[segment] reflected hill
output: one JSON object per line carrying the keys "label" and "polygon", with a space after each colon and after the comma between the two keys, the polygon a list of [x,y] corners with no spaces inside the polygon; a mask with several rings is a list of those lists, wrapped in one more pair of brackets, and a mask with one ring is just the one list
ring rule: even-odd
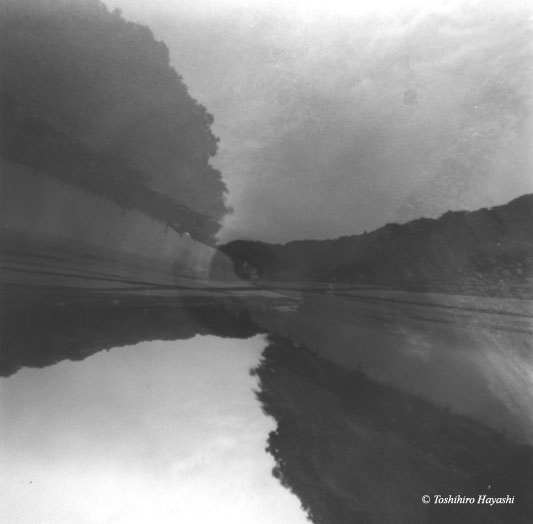
{"label": "reflected hill", "polygon": [[[532,447],[510,442],[504,434],[485,427],[466,417],[453,414],[448,408],[435,406],[418,397],[405,394],[371,380],[361,371],[350,371],[314,356],[304,347],[299,348],[283,338],[272,336],[257,370],[261,386],[258,396],[266,413],[278,420],[277,430],[271,433],[267,449],[276,459],[275,476],[299,497],[312,522],[323,524],[351,524],[355,522],[389,524],[422,522],[430,524],[486,522],[504,524],[529,523],[533,517],[533,453]],[[449,496],[473,497],[476,504],[422,504],[423,494]],[[477,503],[478,497],[484,494],[488,497],[514,497],[513,504],[491,506]]]}
{"label": "reflected hill", "polygon": [[148,299],[140,296],[100,301],[75,298],[62,293],[53,298],[50,292],[46,298],[11,302],[11,306],[3,308],[0,320],[0,376],[9,376],[22,367],[43,367],[52,365],[63,360],[82,360],[97,352],[115,347],[137,344],[143,341],[188,339],[198,335],[215,335],[221,337],[248,338],[261,331],[238,301],[227,298],[209,298],[201,297]]}

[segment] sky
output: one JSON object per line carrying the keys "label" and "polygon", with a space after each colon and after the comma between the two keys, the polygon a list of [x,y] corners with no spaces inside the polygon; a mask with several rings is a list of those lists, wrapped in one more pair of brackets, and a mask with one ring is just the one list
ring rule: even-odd
{"label": "sky", "polygon": [[303,524],[307,522],[299,501],[270,474],[275,461],[265,450],[268,433],[275,428],[274,420],[264,415],[254,393],[258,386],[257,377],[249,375],[249,370],[257,365],[266,342],[262,335],[246,340],[221,339],[211,336],[197,336],[187,341],[165,342],[153,341],[97,353],[80,362],[65,361],[43,369],[23,369],[10,377],[0,379],[0,425],[2,429],[2,445],[0,449],[0,521],[21,524],[145,524],[149,522],[160,524],[270,524],[274,523]]}
{"label": "sky", "polygon": [[378,1],[318,0],[269,1],[235,0],[106,0],[110,8],[120,7],[125,18],[147,25],[170,49],[171,63],[183,77],[191,94],[215,116],[213,130],[220,139],[219,153],[211,162],[221,171],[229,189],[228,200],[234,211],[227,218],[220,239],[249,238],[278,242],[306,238],[333,238],[374,229],[392,221],[405,221],[422,216],[437,216],[451,209],[472,209],[501,204],[533,190],[533,120],[531,116],[533,57],[533,5],[526,0]]}

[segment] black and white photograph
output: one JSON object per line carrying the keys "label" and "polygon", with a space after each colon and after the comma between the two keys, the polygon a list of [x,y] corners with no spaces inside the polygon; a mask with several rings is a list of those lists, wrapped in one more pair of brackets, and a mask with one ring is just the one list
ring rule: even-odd
{"label": "black and white photograph", "polygon": [[531,524],[533,520],[533,1],[517,0],[0,0],[0,524]]}

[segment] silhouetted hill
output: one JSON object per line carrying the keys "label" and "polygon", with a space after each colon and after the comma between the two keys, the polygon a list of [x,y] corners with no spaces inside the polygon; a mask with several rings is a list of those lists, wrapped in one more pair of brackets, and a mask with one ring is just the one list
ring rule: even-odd
{"label": "silhouetted hill", "polygon": [[231,242],[221,248],[234,260],[238,273],[243,277],[267,280],[313,280],[368,283],[390,287],[478,294],[501,294],[513,296],[523,296],[531,293],[533,272],[533,195],[525,195],[501,206],[469,212],[463,211],[449,212],[437,219],[418,219],[402,225],[390,224],[369,233],[343,237],[333,240],[307,240],[290,242],[284,245],[245,241]]}
{"label": "silhouetted hill", "polygon": [[121,205],[138,209],[170,223],[185,221],[184,231],[196,225],[201,239],[212,238],[218,229],[218,221],[227,211],[224,199],[226,188],[219,172],[210,166],[209,159],[216,153],[218,140],[211,132],[212,115],[190,96],[182,79],[169,64],[168,50],[164,44],[156,41],[148,28],[124,20],[118,11],[110,12],[100,0],[1,0],[0,5],[0,60],[2,133],[2,155],[11,161],[28,165],[65,181],[107,196]]}

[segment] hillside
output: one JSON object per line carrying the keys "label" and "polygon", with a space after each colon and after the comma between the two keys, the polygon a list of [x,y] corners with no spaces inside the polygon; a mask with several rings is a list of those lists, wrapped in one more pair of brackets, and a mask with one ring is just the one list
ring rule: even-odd
{"label": "hillside", "polygon": [[194,233],[198,239],[210,241],[219,229],[218,222],[227,211],[225,200],[226,187],[219,172],[210,166],[209,159],[216,154],[218,140],[211,132],[212,117],[205,108],[190,96],[181,77],[170,65],[168,49],[163,43],[156,41],[147,27],[125,21],[118,11],[110,12],[100,0],[2,0],[0,4],[1,148],[1,155],[9,161],[26,165],[65,182],[107,197],[123,207],[140,210],[152,217]]}
{"label": "hillside", "polygon": [[418,219],[402,225],[390,224],[369,233],[321,241],[314,240],[294,241],[283,245],[244,241],[232,241],[221,248],[233,259],[240,276],[265,280],[310,280],[332,282],[349,282],[428,291],[460,292],[469,294],[522,296],[531,294],[533,273],[533,195],[525,195],[501,206],[469,212],[463,211],[449,212],[437,219]]}

